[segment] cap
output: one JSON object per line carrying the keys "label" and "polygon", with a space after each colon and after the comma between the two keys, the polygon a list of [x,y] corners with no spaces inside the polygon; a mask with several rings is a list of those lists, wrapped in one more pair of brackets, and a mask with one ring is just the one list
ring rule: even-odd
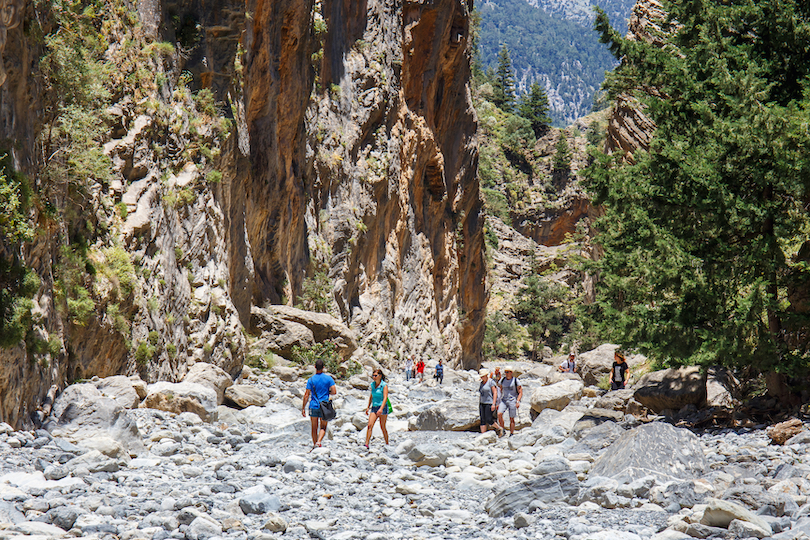
{"label": "cap", "polygon": [[569,353],[569,356],[573,357],[574,355],[575,357],[575,353],[573,351]]}
{"label": "cap", "polygon": [[489,376],[489,372],[487,369],[483,368],[479,370],[479,377]]}

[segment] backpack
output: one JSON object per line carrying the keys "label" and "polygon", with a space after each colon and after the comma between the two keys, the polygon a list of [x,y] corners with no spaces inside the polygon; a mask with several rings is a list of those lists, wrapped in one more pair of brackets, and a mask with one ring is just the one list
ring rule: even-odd
{"label": "backpack", "polygon": [[[513,377],[515,391],[518,392],[518,379],[517,377]],[[502,377],[498,384],[503,390],[504,382],[505,380],[506,382],[506,377]],[[503,392],[502,390],[502,394],[503,396]]]}

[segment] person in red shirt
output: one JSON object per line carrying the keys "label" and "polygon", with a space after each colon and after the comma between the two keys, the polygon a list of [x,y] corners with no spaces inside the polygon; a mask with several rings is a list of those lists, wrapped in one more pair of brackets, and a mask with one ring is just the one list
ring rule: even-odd
{"label": "person in red shirt", "polygon": [[419,360],[416,365],[416,368],[418,376],[420,380],[420,382],[424,382],[424,374],[425,364],[422,359],[419,359]]}

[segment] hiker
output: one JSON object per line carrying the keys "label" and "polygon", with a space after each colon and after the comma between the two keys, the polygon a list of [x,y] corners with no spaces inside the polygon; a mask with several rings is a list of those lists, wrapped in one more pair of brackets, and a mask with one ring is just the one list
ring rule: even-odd
{"label": "hiker", "polygon": [[417,375],[418,375],[420,382],[424,382],[424,373],[425,365],[424,361],[420,358],[417,363],[416,366]]}
{"label": "hiker", "polygon": [[611,369],[610,378],[611,390],[625,389],[628,367],[624,354],[617,349],[614,353],[614,362]]}
{"label": "hiker", "polygon": [[558,366],[558,371],[565,373],[576,373],[576,362],[575,360],[576,356],[574,352],[570,352],[568,357],[562,364]]}
{"label": "hiker", "polygon": [[513,369],[507,366],[504,370],[505,376],[499,382],[501,393],[501,400],[498,409],[498,423],[505,428],[505,424],[503,418],[503,414],[508,411],[510,420],[510,436],[514,434],[515,425],[515,421],[521,402],[523,394],[523,388],[517,378],[513,376]]}
{"label": "hiker", "polygon": [[503,428],[495,422],[495,417],[498,404],[498,386],[495,380],[491,379],[487,369],[483,368],[478,372],[482,382],[479,387],[479,392],[480,396],[479,401],[480,433],[485,433],[489,427],[495,428],[498,432],[499,436],[503,436]]}
{"label": "hiker", "polygon": [[412,355],[406,358],[405,366],[405,369],[406,381],[411,379],[413,375],[414,364],[413,359],[413,355]]}
{"label": "hiker", "polygon": [[502,377],[500,367],[496,365],[493,372],[490,376],[491,379],[497,384],[498,384]]}
{"label": "hiker", "polygon": [[379,418],[386,446],[389,444],[389,437],[386,425],[387,421],[387,416],[391,410],[391,406],[388,397],[388,386],[385,380],[385,375],[381,369],[376,369],[372,375],[372,382],[370,386],[369,403],[365,413],[369,416],[365,443],[365,447],[368,449],[375,423]]}
{"label": "hiker", "polygon": [[436,371],[434,377],[438,382],[439,385],[442,385],[444,373],[444,370],[443,361],[440,359],[436,367]]}
{"label": "hiker", "polygon": [[322,446],[322,441],[326,433],[328,421],[324,418],[319,403],[330,400],[330,395],[336,395],[336,387],[334,379],[330,375],[323,373],[324,363],[322,359],[318,359],[315,363],[316,373],[307,381],[306,388],[303,398],[302,411],[302,416],[306,416],[307,403],[309,403],[309,414],[311,422],[311,435],[313,444],[313,448]]}

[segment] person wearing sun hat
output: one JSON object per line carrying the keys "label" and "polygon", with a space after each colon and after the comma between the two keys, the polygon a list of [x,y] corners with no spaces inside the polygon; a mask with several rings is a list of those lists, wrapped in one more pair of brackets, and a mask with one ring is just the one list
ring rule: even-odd
{"label": "person wearing sun hat", "polygon": [[501,437],[503,434],[503,428],[495,422],[495,413],[497,409],[498,397],[498,386],[495,380],[489,378],[489,373],[487,369],[483,368],[478,372],[482,382],[479,387],[479,395],[480,393],[479,406],[480,428],[481,433],[485,433],[488,427],[494,427],[498,432]]}
{"label": "person wearing sun hat", "polygon": [[506,427],[502,415],[508,411],[510,422],[510,436],[514,434],[515,424],[515,419],[522,400],[523,392],[522,386],[516,377],[514,377],[512,367],[508,366],[504,369],[505,377],[500,380],[499,384],[501,392],[501,398],[498,410],[498,423],[502,426]]}

